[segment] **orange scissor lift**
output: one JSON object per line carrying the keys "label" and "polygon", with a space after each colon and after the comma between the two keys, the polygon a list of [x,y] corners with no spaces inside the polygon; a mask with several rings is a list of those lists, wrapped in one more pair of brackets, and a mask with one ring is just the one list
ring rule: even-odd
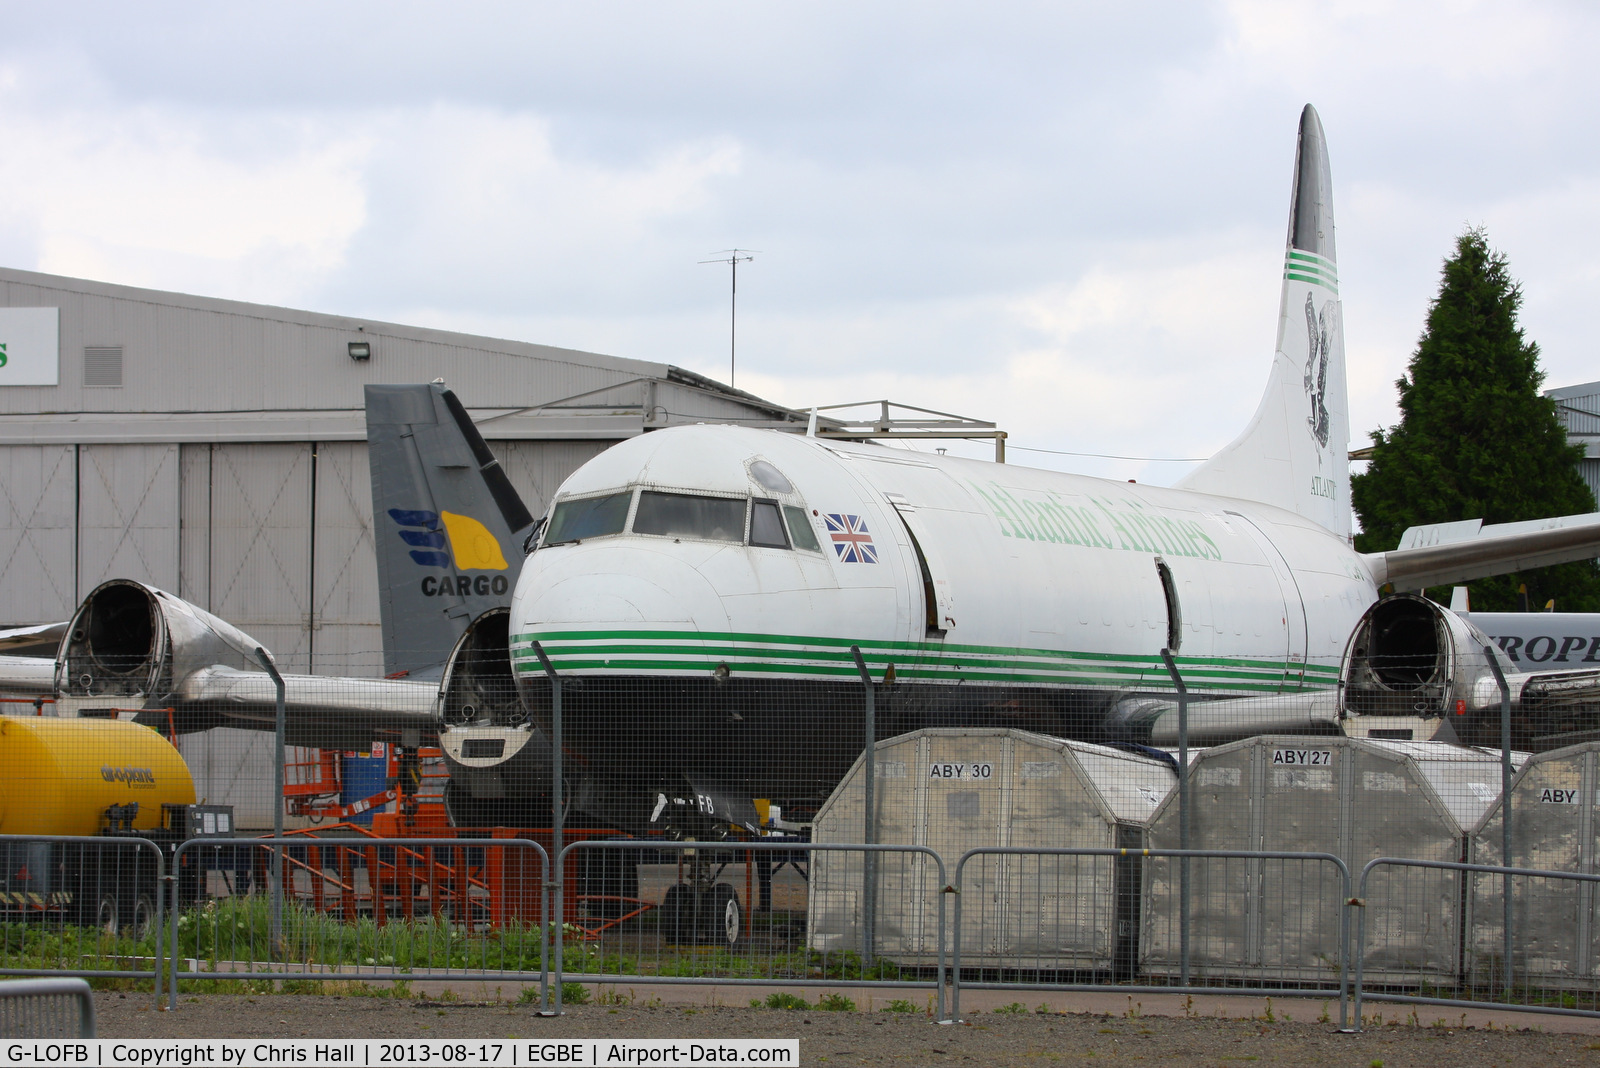
{"label": "orange scissor lift", "polygon": [[[370,797],[340,805],[342,753],[309,749],[303,759],[285,763],[284,802],[290,814],[331,821],[285,834],[306,841],[288,849],[282,874],[285,894],[315,909],[351,919],[366,913],[381,926],[391,920],[433,916],[475,928],[538,924],[543,911],[543,867],[535,851],[522,847],[486,848],[497,840],[533,840],[550,852],[554,833],[548,828],[463,828],[450,825],[443,802],[443,786],[448,777],[440,749],[388,747],[388,788]],[[636,898],[567,894],[563,922],[588,940],[656,906]],[[483,838],[484,846],[396,846],[386,841],[421,838]],[[603,900],[622,905],[621,915],[598,918],[585,915],[584,903]],[[616,837],[607,829],[565,828],[563,842]],[[268,885],[270,851],[263,849],[254,861],[258,885]],[[579,886],[578,856],[569,854],[564,875],[567,887]],[[371,826],[351,822],[351,817],[373,810]]]}

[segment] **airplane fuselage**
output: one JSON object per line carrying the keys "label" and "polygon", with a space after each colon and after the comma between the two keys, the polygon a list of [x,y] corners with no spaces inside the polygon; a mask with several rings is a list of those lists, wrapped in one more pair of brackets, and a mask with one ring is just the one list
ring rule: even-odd
{"label": "airplane fuselage", "polygon": [[1067,474],[728,426],[697,426],[659,432],[615,446],[577,471],[558,492],[542,545],[524,564],[512,603],[512,663],[537,719],[548,706],[548,687],[532,646],[538,641],[557,672],[583,681],[564,695],[566,745],[594,768],[626,768],[646,780],[697,779],[758,796],[821,800],[861,748],[861,689],[850,646],[857,646],[875,680],[893,674],[880,699],[880,735],[931,725],[1001,723],[1094,738],[1108,708],[1125,695],[1173,691],[1159,653],[1170,647],[1189,687],[1208,696],[1270,694],[1334,687],[1347,635],[1377,592],[1364,564],[1343,539],[1298,515],[1261,504]]}

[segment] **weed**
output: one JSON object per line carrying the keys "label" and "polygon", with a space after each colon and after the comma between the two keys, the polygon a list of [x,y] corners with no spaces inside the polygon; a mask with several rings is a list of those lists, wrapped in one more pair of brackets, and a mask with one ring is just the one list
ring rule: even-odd
{"label": "weed", "polygon": [[803,998],[787,992],[774,992],[767,997],[765,1001],[766,1007],[773,1009],[798,1010],[809,1010],[812,1006]]}
{"label": "weed", "polygon": [[1034,1009],[1034,1013],[1040,1015],[1047,1015],[1051,1013],[1051,1011],[1047,1003],[1041,1003]]}
{"label": "weed", "polygon": [[1328,1007],[1329,1002],[1325,1000],[1321,1004],[1321,1010],[1317,1022],[1321,1024],[1327,1024],[1331,1021]]}
{"label": "weed", "polygon": [[1369,1063],[1369,1068],[1384,1068],[1384,1061],[1378,1058],[1374,1058]]}
{"label": "weed", "polygon": [[1270,996],[1266,1001],[1264,1013],[1259,1018],[1265,1022],[1270,1023],[1276,1022],[1276,1018],[1273,1011]]}
{"label": "weed", "polygon": [[905,1013],[909,1014],[917,1011],[914,1005],[910,1001],[903,999],[892,999],[887,1006],[878,1011],[892,1013]]}
{"label": "weed", "polygon": [[1128,995],[1128,1000],[1129,1006],[1124,1016],[1129,1019],[1136,1019],[1140,1017],[1142,1013],[1142,1002],[1134,1002],[1132,995]]}
{"label": "weed", "polygon": [[1192,995],[1186,995],[1184,1001],[1184,1013],[1187,1018],[1193,1018],[1197,1015],[1193,1010],[1194,1000]]}
{"label": "weed", "polygon": [[561,987],[561,997],[564,1004],[575,1005],[581,1005],[589,1003],[591,995],[589,989],[579,982],[562,982]]}
{"label": "weed", "polygon": [[998,1014],[1014,1014],[1019,1015],[1027,1013],[1026,1007],[1020,1002],[1013,1002],[993,1010]]}
{"label": "weed", "polygon": [[850,998],[844,995],[835,993],[828,993],[821,997],[816,1006],[819,1010],[834,1012],[855,1012],[857,1008],[856,1003]]}

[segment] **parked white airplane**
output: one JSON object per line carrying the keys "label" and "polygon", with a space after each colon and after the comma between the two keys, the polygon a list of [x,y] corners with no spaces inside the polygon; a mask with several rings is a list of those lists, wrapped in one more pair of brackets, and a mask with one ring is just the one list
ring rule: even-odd
{"label": "parked white airplane", "polygon": [[[527,706],[544,722],[550,689],[532,648],[537,641],[557,671],[583,683],[565,694],[565,744],[598,774],[616,776],[615,796],[640,783],[703,797],[780,799],[791,809],[821,802],[861,749],[861,703],[850,647],[857,645],[875,677],[894,676],[877,721],[885,735],[936,723],[998,722],[1083,738],[1158,728],[1173,690],[1159,653],[1170,648],[1192,691],[1224,701],[1198,732],[1214,738],[1288,727],[1337,729],[1341,656],[1382,585],[1416,588],[1597,554],[1600,515],[1572,519],[1567,527],[1364,556],[1351,549],[1345,368],[1329,169],[1320,120],[1309,105],[1301,117],[1276,349],[1264,398],[1243,434],[1172,490],[767,431],[712,425],[666,430],[622,443],[589,462],[562,484],[535,553],[525,562],[512,603],[512,660]],[[1402,701],[1413,733],[1440,710]],[[1273,702],[1239,703],[1244,695],[1286,695]],[[486,741],[502,724],[475,725]]]}
{"label": "parked white airplane", "polygon": [[[1170,739],[1173,688],[1159,654],[1170,649],[1200,704],[1190,713],[1196,742],[1290,729],[1432,737],[1447,720],[1462,734],[1499,703],[1474,631],[1429,601],[1378,597],[1380,587],[1419,588],[1600,555],[1600,514],[1365,556],[1350,548],[1345,371],[1328,164],[1321,126],[1309,105],[1301,118],[1275,356],[1260,407],[1242,435],[1176,488],[1166,489],[748,428],[701,425],[660,431],[616,445],[565,481],[515,584],[511,608],[486,611],[462,636],[440,683],[351,680],[334,703],[326,679],[289,678],[293,742],[342,748],[380,731],[411,745],[420,733],[436,734],[471,801],[496,802],[531,787],[543,751],[533,728],[549,726],[550,692],[534,643],[564,678],[565,750],[599,788],[582,805],[590,815],[631,830],[649,826],[673,797],[702,798],[715,822],[753,822],[752,797],[768,798],[796,816],[824,800],[862,748],[862,699],[851,648],[857,646],[876,680],[894,679],[879,698],[879,735],[939,724],[1011,723],[1058,735],[1128,741]],[[97,588],[74,617],[55,669],[63,708],[177,708],[178,729],[270,723],[273,688],[251,661],[249,637],[174,597],[131,582]],[[402,505],[409,554],[447,575],[457,600],[514,553],[487,511],[474,523],[501,551],[463,554],[424,516],[453,507],[438,500]],[[480,470],[484,500],[504,497]]]}

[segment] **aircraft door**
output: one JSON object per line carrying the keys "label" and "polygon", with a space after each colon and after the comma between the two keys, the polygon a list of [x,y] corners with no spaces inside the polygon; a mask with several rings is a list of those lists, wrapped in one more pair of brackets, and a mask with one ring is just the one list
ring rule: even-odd
{"label": "aircraft door", "polygon": [[956,623],[954,600],[948,579],[948,568],[944,567],[937,554],[937,543],[914,507],[901,494],[887,493],[886,496],[907,530],[921,575],[923,615],[927,636],[931,639],[941,639]]}
{"label": "aircraft door", "polygon": [[1281,553],[1261,529],[1245,515],[1230,510],[1227,515],[1236,521],[1255,544],[1271,567],[1283,600],[1283,624],[1286,654],[1285,685],[1303,689],[1304,683],[1308,631],[1304,603],[1292,570]]}

